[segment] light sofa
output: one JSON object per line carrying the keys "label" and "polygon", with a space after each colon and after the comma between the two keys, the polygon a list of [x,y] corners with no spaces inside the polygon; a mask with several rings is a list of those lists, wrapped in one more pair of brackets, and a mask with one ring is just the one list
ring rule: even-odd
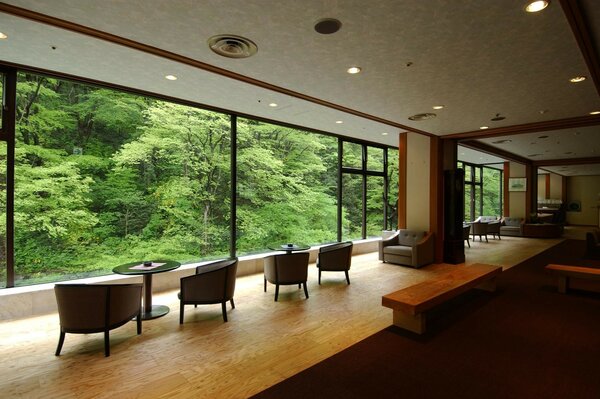
{"label": "light sofa", "polygon": [[434,235],[430,232],[402,229],[390,237],[379,242],[379,260],[386,262],[418,268],[434,262]]}

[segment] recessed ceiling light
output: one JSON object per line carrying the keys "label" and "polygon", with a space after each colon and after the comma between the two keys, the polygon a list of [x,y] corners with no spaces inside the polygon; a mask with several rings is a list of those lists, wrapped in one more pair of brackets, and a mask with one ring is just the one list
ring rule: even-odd
{"label": "recessed ceiling light", "polygon": [[386,136],[390,133],[385,132],[380,133],[384,136]]}
{"label": "recessed ceiling light", "polygon": [[570,79],[568,80],[573,83],[577,83],[585,81],[587,78],[584,76],[577,76]]}
{"label": "recessed ceiling light", "polygon": [[347,69],[347,73],[352,74],[356,74],[360,73],[362,69],[359,67],[354,66]]}
{"label": "recessed ceiling light", "polygon": [[337,32],[341,28],[342,24],[339,20],[332,18],[325,18],[318,21],[314,26],[315,31],[321,34],[331,34]]}
{"label": "recessed ceiling light", "polygon": [[507,117],[501,116],[498,112],[494,118],[491,118],[491,121],[500,121],[506,119],[506,118]]}
{"label": "recessed ceiling light", "polygon": [[173,75],[167,75],[164,77],[168,80],[172,80],[171,81],[177,80],[177,77]]}
{"label": "recessed ceiling light", "polygon": [[409,117],[407,118],[410,120],[415,121],[419,121],[432,119],[436,117],[437,115],[434,113],[422,113],[420,114],[416,114]]}
{"label": "recessed ceiling light", "polygon": [[569,155],[574,153],[573,152],[564,152],[565,155]]}
{"label": "recessed ceiling light", "polygon": [[536,153],[534,154],[528,154],[527,156],[529,157],[533,157],[542,155],[543,154]]}
{"label": "recessed ceiling light", "polygon": [[342,120],[338,120],[334,123],[338,124],[342,124],[344,122]]}
{"label": "recessed ceiling light", "polygon": [[503,140],[498,140],[491,143],[496,144],[500,144],[509,143],[513,141],[509,139],[501,139]]}
{"label": "recessed ceiling light", "polygon": [[230,58],[246,58],[255,54],[258,50],[257,45],[251,40],[244,37],[235,35],[224,34],[222,35],[216,35],[209,38],[207,42],[212,51],[219,55]]}
{"label": "recessed ceiling light", "polygon": [[276,103],[269,103],[269,106],[272,107],[276,107],[279,105]]}
{"label": "recessed ceiling light", "polygon": [[594,111],[590,112],[590,115],[599,115],[600,113],[600,111]]}
{"label": "recessed ceiling light", "polygon": [[487,126],[481,126],[480,129],[482,130],[489,129],[489,127]]}
{"label": "recessed ceiling light", "polygon": [[528,4],[525,8],[526,11],[532,13],[538,12],[546,8],[549,4],[549,0],[537,0],[539,1],[534,1]]}
{"label": "recessed ceiling light", "polygon": [[8,37],[7,35],[1,32],[0,33],[0,39],[7,39]]}
{"label": "recessed ceiling light", "polygon": [[438,105],[431,107],[436,110],[439,110],[444,108],[444,105]]}
{"label": "recessed ceiling light", "polygon": [[544,139],[550,137],[546,135],[541,135],[543,136],[538,136],[539,139]]}

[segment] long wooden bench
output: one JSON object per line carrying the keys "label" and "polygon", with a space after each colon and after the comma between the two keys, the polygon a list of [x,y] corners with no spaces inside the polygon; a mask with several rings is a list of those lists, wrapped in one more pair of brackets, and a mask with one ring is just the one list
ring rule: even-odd
{"label": "long wooden bench", "polygon": [[443,303],[473,288],[483,289],[489,291],[494,291],[496,287],[495,279],[502,271],[502,267],[484,264],[465,265],[457,266],[450,271],[441,273],[429,280],[394,292],[383,296],[382,301],[383,306],[393,309],[393,323],[397,326],[422,335],[426,329],[426,312],[435,306]]}
{"label": "long wooden bench", "polygon": [[596,268],[554,264],[548,264],[545,269],[557,275],[558,275],[558,291],[561,293],[566,293],[569,287],[570,278],[590,279],[595,280],[600,280],[600,269]]}

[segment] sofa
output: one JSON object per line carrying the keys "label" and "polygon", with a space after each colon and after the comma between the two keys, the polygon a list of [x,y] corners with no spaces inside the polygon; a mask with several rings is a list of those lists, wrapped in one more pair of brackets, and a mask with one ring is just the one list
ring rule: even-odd
{"label": "sofa", "polygon": [[501,219],[500,234],[504,236],[523,236],[523,227],[526,221],[522,218],[512,217],[504,217]]}
{"label": "sofa", "polygon": [[390,237],[379,242],[379,260],[385,262],[418,268],[434,262],[434,234],[430,232],[402,229]]}

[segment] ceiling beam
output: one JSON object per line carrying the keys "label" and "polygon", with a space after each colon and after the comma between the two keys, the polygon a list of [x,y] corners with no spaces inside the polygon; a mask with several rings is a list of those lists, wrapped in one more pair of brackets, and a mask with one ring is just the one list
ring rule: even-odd
{"label": "ceiling beam", "polygon": [[559,0],[564,13],[574,35],[579,48],[583,56],[599,96],[600,94],[600,63],[598,55],[598,50],[594,42],[586,21],[585,14],[581,7],[581,2],[574,0]]}
{"label": "ceiling beam", "polygon": [[558,159],[550,160],[545,160],[533,161],[533,165],[538,167],[545,166],[579,165],[590,164],[600,164],[600,157],[587,157],[583,158]]}
{"label": "ceiling beam", "polygon": [[74,32],[150,54],[228,78],[236,80],[268,90],[291,96],[309,102],[376,122],[428,136],[434,136],[433,134],[407,126],[398,123],[311,96],[263,81],[246,76],[178,54],[119,36],[65,20],[43,14],[8,4],[0,2],[0,12]]}
{"label": "ceiling beam", "polygon": [[460,141],[458,144],[465,147],[499,157],[507,160],[512,161],[523,164],[530,164],[533,162],[528,159],[512,153],[492,146],[475,140],[468,140],[464,141]]}
{"label": "ceiling beam", "polygon": [[600,125],[600,115],[588,115],[577,117],[555,120],[500,127],[485,130],[481,130],[445,135],[440,138],[444,139],[461,139],[486,138],[530,133],[581,127]]}

